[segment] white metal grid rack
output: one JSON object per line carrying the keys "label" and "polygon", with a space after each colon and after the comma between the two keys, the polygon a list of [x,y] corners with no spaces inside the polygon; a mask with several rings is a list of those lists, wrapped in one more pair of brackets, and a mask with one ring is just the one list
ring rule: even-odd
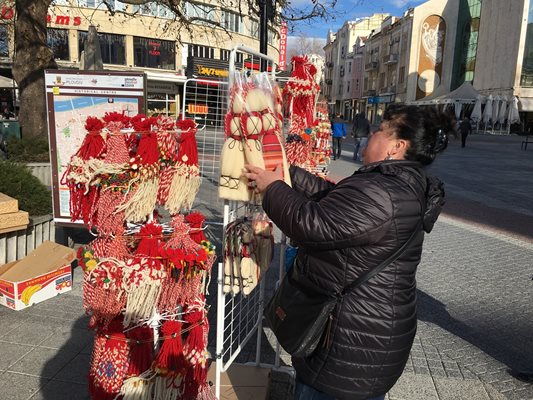
{"label": "white metal grid rack", "polygon": [[[222,225],[223,231],[228,223],[251,211],[248,205],[231,201],[221,201],[218,197],[217,187],[220,173],[220,157],[224,139],[224,117],[227,110],[228,82],[200,79],[190,79],[185,83],[181,116],[194,119],[199,126],[197,137],[199,157],[199,166],[203,182],[193,208],[205,213],[208,224]],[[223,292],[224,269],[223,262],[218,264],[217,279],[217,308],[215,390],[216,398],[220,397],[221,374],[228,369],[254,334],[257,334],[256,357],[256,364],[260,364],[261,350],[262,320],[264,292],[264,279],[260,282],[257,288],[248,296],[227,294]],[[238,71],[246,70],[252,73],[259,72],[262,61],[272,75],[272,82],[275,77],[275,67],[272,59],[244,46],[236,46],[230,54],[229,73],[229,83],[231,87],[233,75]],[[243,62],[236,63],[238,56],[243,58]],[[222,219],[218,211],[223,209]]]}

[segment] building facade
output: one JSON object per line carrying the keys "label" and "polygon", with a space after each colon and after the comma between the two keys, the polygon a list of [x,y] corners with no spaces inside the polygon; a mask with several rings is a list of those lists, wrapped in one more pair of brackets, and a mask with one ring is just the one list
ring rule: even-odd
{"label": "building facade", "polygon": [[380,26],[382,22],[390,14],[373,14],[372,16],[353,21],[345,22],[343,26],[335,33],[329,32],[325,47],[324,47],[326,63],[325,81],[326,87],[324,93],[330,106],[330,112],[343,114],[345,119],[352,119],[354,114],[352,92],[352,86],[354,70],[354,54],[353,49],[358,38],[368,36],[372,31]]}
{"label": "building facade", "polygon": [[[177,115],[185,81],[190,78],[222,79],[227,76],[230,51],[237,44],[241,44],[259,51],[259,21],[251,16],[248,10],[233,8],[223,8],[221,2],[207,0],[203,3],[184,1],[182,11],[187,17],[195,20],[188,29],[179,26],[170,10],[161,4],[149,3],[141,6],[127,5],[116,0],[56,0],[48,13],[48,42],[60,68],[79,68],[89,25],[97,26],[104,70],[145,71],[147,78],[148,112]],[[13,51],[12,21],[15,16],[10,13],[11,8],[6,6],[2,15],[3,22],[0,26],[0,66],[2,74],[9,76]],[[280,59],[278,27],[269,27],[268,53],[276,62]],[[238,62],[246,62],[241,54]],[[211,20],[221,26],[210,25]]]}

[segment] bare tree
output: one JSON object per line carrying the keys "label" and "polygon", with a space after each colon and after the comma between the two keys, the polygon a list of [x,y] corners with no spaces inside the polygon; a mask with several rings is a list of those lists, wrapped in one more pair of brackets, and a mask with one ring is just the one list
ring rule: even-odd
{"label": "bare tree", "polygon": [[[38,136],[45,136],[47,131],[46,122],[46,101],[44,89],[44,69],[57,67],[52,51],[47,45],[46,23],[48,10],[54,0],[15,0],[16,13],[15,28],[15,52],[13,62],[13,76],[19,87],[20,99],[19,119],[23,135],[27,137]],[[292,6],[290,0],[248,0],[244,1],[224,0],[219,0],[218,8],[236,10],[241,16],[247,14],[260,16],[260,8],[264,1],[269,2],[269,19],[276,24],[282,21],[329,20],[334,18],[336,0],[311,0],[308,5],[300,7]],[[206,30],[217,28],[223,28],[220,23],[207,18],[188,16],[184,11],[185,0],[119,0],[123,3],[133,5],[143,5],[148,3],[165,5],[173,13],[174,17],[164,28],[176,30],[178,39],[180,30],[192,31],[194,26],[200,25]],[[107,12],[111,14],[117,13],[109,5]],[[226,35],[231,36],[231,32],[225,31]]]}

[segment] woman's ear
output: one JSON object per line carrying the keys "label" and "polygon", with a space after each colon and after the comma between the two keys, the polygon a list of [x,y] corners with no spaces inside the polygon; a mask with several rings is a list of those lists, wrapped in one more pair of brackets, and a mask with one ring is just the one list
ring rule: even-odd
{"label": "woman's ear", "polygon": [[406,152],[409,146],[409,144],[407,140],[402,139],[398,139],[390,152],[390,155],[394,157],[396,159],[403,159]]}

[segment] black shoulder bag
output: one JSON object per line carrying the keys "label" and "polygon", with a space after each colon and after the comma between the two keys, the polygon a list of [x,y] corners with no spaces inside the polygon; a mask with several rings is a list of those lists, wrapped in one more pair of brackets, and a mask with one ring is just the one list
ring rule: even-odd
{"label": "black shoulder bag", "polygon": [[333,319],[333,312],[336,306],[346,294],[352,291],[376,275],[393,262],[408,248],[422,227],[420,221],[409,239],[393,254],[377,266],[369,270],[343,289],[341,293],[326,293],[320,288],[295,276],[298,272],[296,264],[286,275],[263,311],[268,324],[275,334],[280,345],[290,354],[295,357],[307,357],[313,353],[322,339],[323,346],[330,347],[330,332]]}

